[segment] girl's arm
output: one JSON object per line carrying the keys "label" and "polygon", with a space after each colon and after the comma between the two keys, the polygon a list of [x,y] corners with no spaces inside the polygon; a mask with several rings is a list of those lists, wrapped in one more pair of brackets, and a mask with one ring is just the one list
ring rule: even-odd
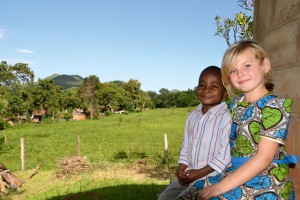
{"label": "girl's arm", "polygon": [[276,153],[279,144],[268,139],[260,138],[260,140],[257,153],[254,156],[241,166],[234,172],[225,178],[220,182],[218,184],[207,187],[199,191],[198,200],[206,200],[212,197],[214,197],[231,190],[237,187],[242,185],[256,176],[265,169],[266,169],[268,165],[272,162]]}

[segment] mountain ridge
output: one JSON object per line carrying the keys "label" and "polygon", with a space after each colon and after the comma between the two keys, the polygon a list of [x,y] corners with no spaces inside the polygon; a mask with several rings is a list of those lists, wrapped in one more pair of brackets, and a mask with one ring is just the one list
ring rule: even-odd
{"label": "mountain ridge", "polygon": [[61,74],[63,75],[57,74],[52,74],[52,75],[45,78],[45,79],[49,79],[54,81],[54,84],[60,86],[64,89],[67,89],[73,87],[80,87],[84,79],[79,75],[73,75]]}

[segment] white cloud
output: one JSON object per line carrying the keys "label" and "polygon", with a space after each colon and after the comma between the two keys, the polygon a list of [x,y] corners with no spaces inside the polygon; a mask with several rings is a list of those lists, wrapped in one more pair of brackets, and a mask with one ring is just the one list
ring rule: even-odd
{"label": "white cloud", "polygon": [[4,39],[4,30],[2,29],[0,29],[0,39]]}
{"label": "white cloud", "polygon": [[33,54],[34,52],[30,50],[26,49],[17,49],[17,52],[27,54]]}

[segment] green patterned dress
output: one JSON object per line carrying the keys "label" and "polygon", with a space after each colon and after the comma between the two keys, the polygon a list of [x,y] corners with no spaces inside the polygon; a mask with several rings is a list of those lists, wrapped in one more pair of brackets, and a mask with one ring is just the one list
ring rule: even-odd
{"label": "green patterned dress", "polygon": [[230,139],[230,143],[232,159],[232,165],[226,169],[225,173],[209,177],[205,180],[200,180],[187,190],[182,193],[179,199],[197,199],[198,190],[204,187],[218,183],[220,180],[234,171],[251,157],[256,154],[260,138],[266,138],[280,144],[273,161],[267,168],[258,175],[243,185],[232,190],[217,197],[211,198],[212,200],[219,199],[233,200],[246,199],[262,200],[265,199],[271,200],[280,199],[287,199],[292,200],[296,198],[293,189],[293,182],[288,176],[289,168],[288,164],[297,162],[297,157],[287,155],[284,145],[287,137],[288,128],[292,103],[291,98],[279,98],[273,94],[268,94],[257,101],[253,103],[243,102],[241,100],[243,96],[236,98],[231,104],[230,108],[233,121]]}

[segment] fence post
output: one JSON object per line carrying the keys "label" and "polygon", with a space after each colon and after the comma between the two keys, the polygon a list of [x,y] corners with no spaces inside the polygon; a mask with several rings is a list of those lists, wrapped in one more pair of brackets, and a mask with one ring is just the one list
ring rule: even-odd
{"label": "fence post", "polygon": [[164,134],[164,140],[165,148],[164,152],[165,156],[165,163],[168,164],[168,143],[167,134]]}
{"label": "fence post", "polygon": [[25,153],[24,140],[24,138],[21,138],[21,170],[24,171],[25,169],[25,155],[24,157]]}
{"label": "fence post", "polygon": [[80,157],[81,156],[80,147],[80,137],[78,134],[77,140],[77,144],[78,156]]}

